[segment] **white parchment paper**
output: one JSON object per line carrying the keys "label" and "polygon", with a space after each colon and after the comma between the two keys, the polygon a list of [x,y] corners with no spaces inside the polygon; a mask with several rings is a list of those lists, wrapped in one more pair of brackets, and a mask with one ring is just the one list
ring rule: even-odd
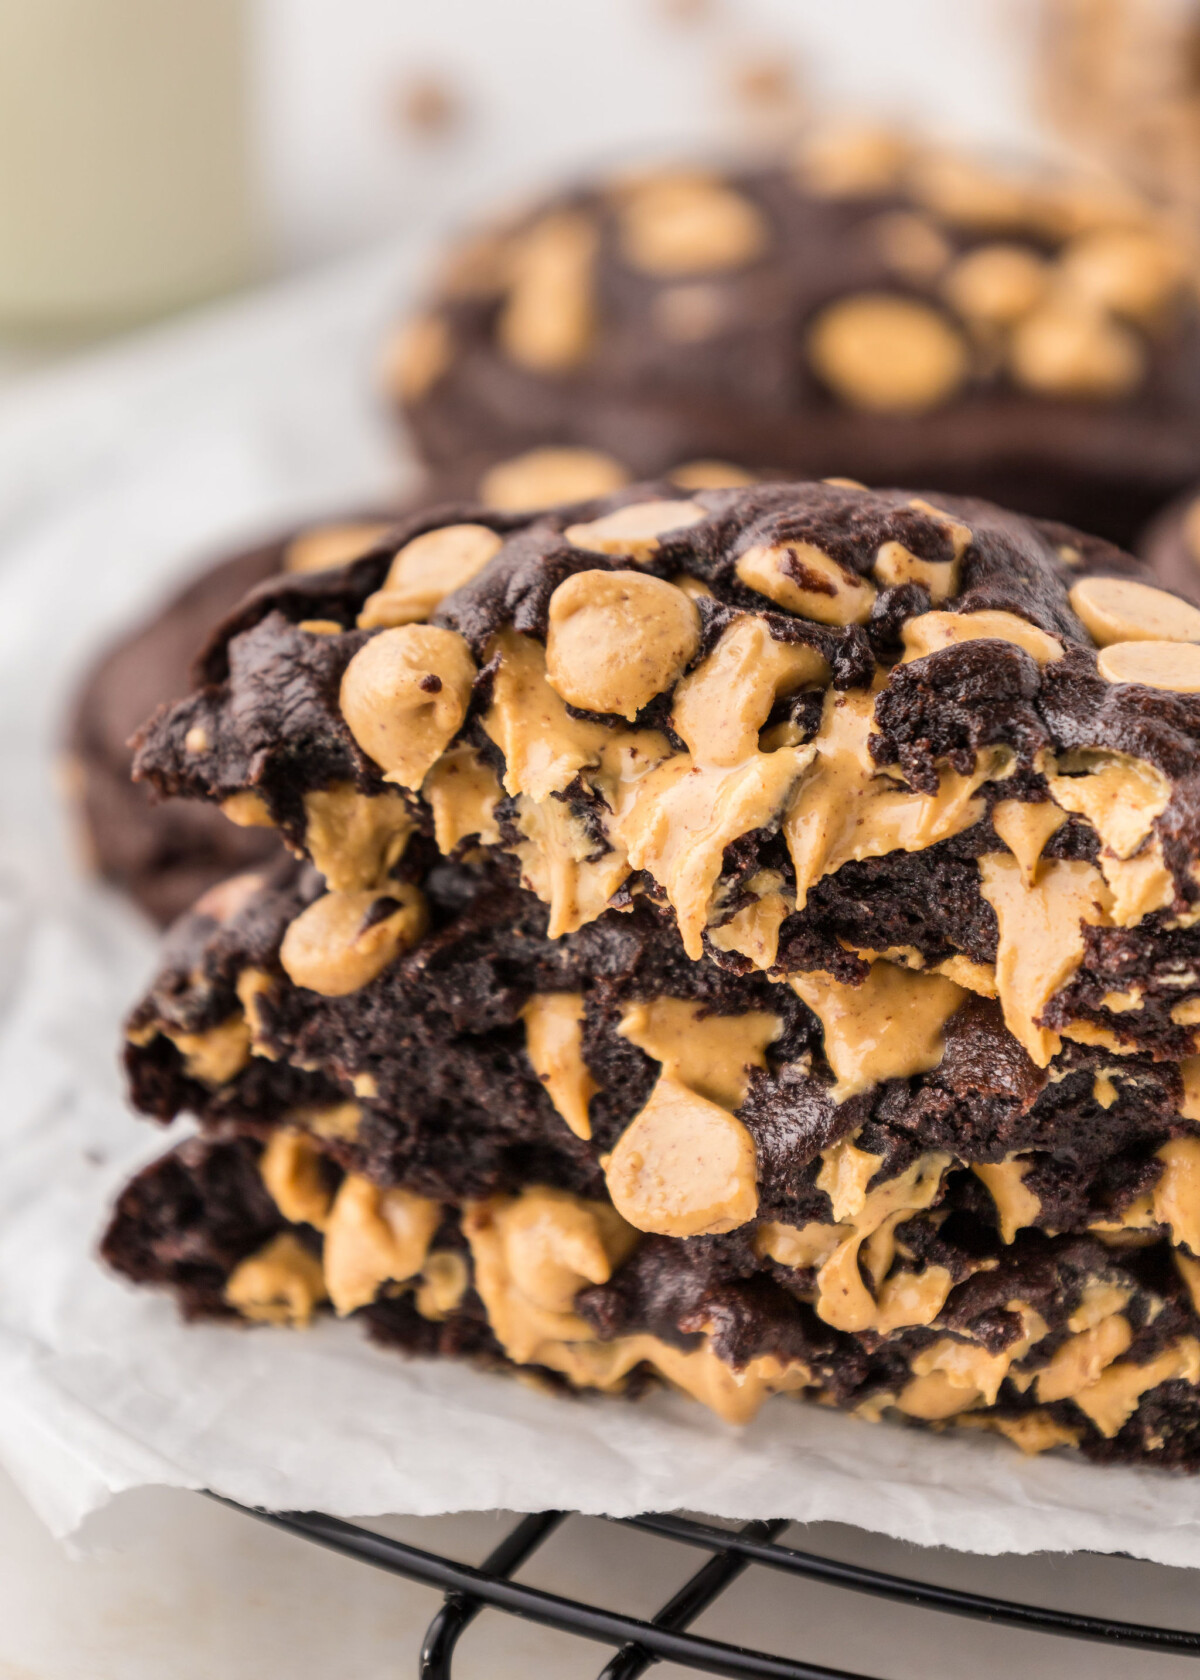
{"label": "white parchment paper", "polygon": [[53,748],[71,681],[102,638],[208,552],[289,519],[370,501],[398,487],[403,465],[370,395],[369,361],[382,324],[411,281],[412,253],[394,249],[326,278],[223,312],[37,381],[0,402],[0,1457],[52,1529],[66,1535],[115,1494],[147,1483],[211,1489],[247,1503],[355,1515],[560,1507],[615,1514],[684,1507],[733,1518],[839,1519],[914,1541],[985,1552],[1093,1548],[1200,1566],[1200,1483],[1149,1472],[1098,1470],[1062,1457],[1027,1460],[999,1441],[868,1425],[783,1399],[738,1433],[683,1399],[662,1393],[634,1406],[611,1400],[556,1401],[468,1367],[406,1360],[371,1347],[354,1325],[326,1323],[304,1334],[180,1324],[169,1301],[109,1277],[91,1257],[109,1198],[127,1175],[166,1146],[163,1134],[129,1116],[115,1065],[120,1017],[151,969],[154,941],[132,912],[78,875],[52,783]]}

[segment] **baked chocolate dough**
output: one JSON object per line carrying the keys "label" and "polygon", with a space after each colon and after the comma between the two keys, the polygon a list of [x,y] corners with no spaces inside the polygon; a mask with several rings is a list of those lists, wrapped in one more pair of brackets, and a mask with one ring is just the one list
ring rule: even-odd
{"label": "baked chocolate dough", "polygon": [[1142,202],[1087,181],[1013,177],[958,156],[879,134],[822,135],[774,165],[720,169],[696,162],[583,184],[461,241],[418,315],[404,324],[387,352],[386,383],[429,467],[482,474],[492,463],[542,446],[586,452],[577,495],[712,460],[799,477],[847,474],[873,485],[932,483],[945,493],[976,495],[1128,542],[1159,506],[1200,475],[1200,324],[1188,254]]}

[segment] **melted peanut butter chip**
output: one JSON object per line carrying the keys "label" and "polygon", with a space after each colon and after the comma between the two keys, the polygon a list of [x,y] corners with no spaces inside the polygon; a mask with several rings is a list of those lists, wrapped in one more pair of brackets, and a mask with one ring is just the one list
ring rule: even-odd
{"label": "melted peanut butter chip", "polygon": [[1046,1404],[1073,1398],[1094,1383],[1103,1371],[1128,1350],[1133,1338],[1128,1320],[1117,1312],[1062,1343],[1035,1378],[1035,1389],[1038,1400]]}
{"label": "melted peanut butter chip", "polygon": [[422,534],[403,546],[394,557],[382,588],[367,598],[357,622],[362,629],[401,626],[427,619],[445,597],[474,579],[503,545],[503,538],[486,526],[466,523],[442,527]]}
{"label": "melted peanut butter chip", "polygon": [[382,884],[403,854],[416,825],[402,796],[394,793],[374,796],[363,795],[350,783],[340,783],[327,789],[313,790],[304,795],[306,845],[312,861],[332,891],[362,891]]}
{"label": "melted peanut butter chip", "polygon": [[397,331],[384,351],[383,376],[385,388],[394,393],[404,402],[416,402],[426,395],[448,370],[453,357],[453,343],[448,325],[440,316],[426,315],[406,323]]}
{"label": "melted peanut butter chip", "polygon": [[609,1193],[618,1212],[636,1229],[674,1237],[724,1233],[745,1224],[754,1217],[758,1204],[755,1148],[747,1128],[724,1108],[698,1095],[667,1074],[661,1076],[644,1108],[628,1126],[604,1164]]}
{"label": "melted peanut butter chip", "polygon": [[1075,584],[1069,595],[1071,605],[1098,647],[1106,647],[1114,643],[1140,641],[1200,642],[1200,609],[1166,591],[1126,578],[1088,577]]}
{"label": "melted peanut butter chip", "polygon": [[977,1163],[971,1168],[988,1190],[995,1205],[1002,1241],[1007,1245],[1012,1243],[1020,1229],[1035,1225],[1041,1213],[1041,1199],[1024,1185],[1023,1179],[1033,1163],[1014,1157],[995,1164]]}
{"label": "melted peanut butter chip", "polygon": [[710,655],[676,687],[672,710],[672,728],[683,738],[697,764],[732,766],[751,758],[759,749],[759,734],[777,700],[807,684],[828,682],[829,668],[823,654],[805,644],[777,642],[759,617],[746,614],[724,631]]}
{"label": "melted peanut butter chip", "polygon": [[1110,1439],[1116,1435],[1137,1409],[1142,1395],[1168,1381],[1180,1379],[1194,1385],[1200,1383],[1200,1342],[1193,1337],[1182,1337],[1144,1365],[1119,1360],[1111,1365],[1091,1384],[1073,1397],[1075,1403],[1104,1437]]}
{"label": "melted peanut butter chip", "polygon": [[1110,683],[1134,683],[1152,688],[1185,694],[1200,693],[1200,647],[1189,643],[1138,640],[1118,643],[1103,649],[1097,659],[1100,676]]}
{"label": "melted peanut butter chip", "polygon": [[275,820],[262,796],[253,790],[244,790],[229,796],[219,803],[222,814],[238,827],[276,827]]}
{"label": "melted peanut butter chip", "polygon": [[1047,1003],[1078,969],[1084,950],[1083,924],[1104,922],[1110,895],[1098,870],[1088,862],[1056,860],[1045,863],[1037,885],[1026,887],[1018,860],[1006,855],[985,855],[978,860],[982,894],[996,913],[999,930],[997,981],[1006,1026],[1038,1066],[1046,1067],[1062,1045],[1058,1033],[1038,1025]]}
{"label": "melted peanut butter chip", "polygon": [[576,573],[559,585],[550,599],[546,652],[547,676],[553,688],[567,703],[583,710],[619,715],[631,722],[650,700],[673,685],[699,648],[700,617],[694,602],[668,582],[636,571],[594,571]]}
{"label": "melted peanut butter chip", "polygon": [[866,623],[877,592],[872,584],[812,544],[799,542],[772,547],[759,545],[748,550],[737,562],[736,574],[740,582],[796,614],[820,623],[839,625]]}
{"label": "melted peanut butter chip", "polygon": [[[878,1327],[885,1298],[881,1289],[896,1253],[895,1228],[913,1213],[929,1208],[937,1198],[950,1156],[935,1151],[917,1158],[903,1173],[868,1191],[866,1186],[880,1162],[878,1157],[857,1149],[851,1140],[844,1140],[823,1153],[823,1164],[817,1183],[831,1195],[831,1204],[845,1216],[836,1227],[840,1240],[817,1271],[816,1315],[836,1329],[857,1332]],[[892,1314],[900,1310],[898,1299],[887,1307]],[[870,1290],[880,1290],[878,1301]],[[871,1286],[864,1281],[864,1267]]]}
{"label": "melted peanut butter chip", "polygon": [[371,891],[328,893],[315,901],[288,925],[280,949],[280,963],[294,984],[325,996],[347,996],[376,978],[403,951],[419,940],[429,921],[424,896],[410,883],[393,883],[382,894]]}
{"label": "melted peanut butter chip", "polygon": [[994,244],[979,247],[960,258],[946,277],[944,284],[945,295],[954,308],[967,319],[991,326],[1007,326],[1029,312],[1041,299],[1047,285],[1048,269],[1046,262],[1033,250],[1025,246]]}
{"label": "melted peanut butter chip", "polygon": [[465,640],[455,632],[426,625],[411,624],[376,634],[352,657],[343,676],[340,695],[341,712],[357,744],[385,772],[385,779],[415,791],[460,727],[466,714],[476,670]]}
{"label": "melted peanut butter chip", "polygon": [[1004,611],[985,610],[973,613],[933,612],[919,615],[905,621],[901,634],[905,650],[904,663],[954,645],[981,639],[1005,641],[1022,649],[1041,665],[1062,659],[1064,649],[1058,639],[1018,616]]}
{"label": "melted peanut butter chip", "polygon": [[551,908],[546,935],[554,939],[573,932],[599,916],[630,872],[629,862],[620,848],[599,852],[594,834],[565,802],[550,799],[539,805],[522,795],[518,803],[517,827],[524,839],[514,848],[522,867],[522,883]]}
{"label": "melted peanut butter chip", "polygon": [[1200,1138],[1190,1136],[1173,1139],[1158,1150],[1157,1157],[1163,1164],[1163,1171],[1152,1191],[1154,1217],[1156,1222],[1170,1226],[1173,1243],[1200,1258]]}
{"label": "melted peanut butter chip", "polygon": [[1047,842],[1067,820],[1067,814],[1052,801],[1032,802],[1013,800],[1002,800],[993,805],[992,822],[997,834],[1017,859],[1025,886],[1032,887],[1037,879],[1042,853]]}
{"label": "melted peanut butter chip", "polygon": [[532,450],[494,466],[485,473],[479,485],[479,499],[493,507],[508,511],[528,510],[605,495],[621,488],[630,481],[627,470],[610,455],[586,448],[548,447]]}
{"label": "melted peanut butter chip", "polygon": [[235,1077],[249,1061],[251,1052],[251,1035],[249,1025],[241,1012],[237,1012],[219,1024],[199,1032],[186,1032],[164,1026],[160,1031],[176,1046],[184,1060],[184,1072],[188,1077],[214,1088],[227,1083]]}
{"label": "melted peanut butter chip", "polygon": [[293,573],[314,573],[344,565],[367,553],[386,537],[391,527],[387,522],[355,522],[319,526],[301,533],[288,544],[283,557],[283,570]]}
{"label": "melted peanut butter chip", "polygon": [[566,541],[579,548],[644,562],[650,559],[661,545],[660,538],[665,534],[701,523],[707,516],[706,511],[693,501],[658,501],[631,503],[593,521],[573,525],[566,528],[564,535]]}
{"label": "melted peanut butter chip", "polygon": [[832,1093],[835,1103],[885,1080],[906,1077],[936,1067],[944,1054],[944,1025],[967,996],[960,988],[941,976],[910,971],[885,963],[875,963],[860,986],[846,985],[820,973],[792,974],[788,983],[821,1020],[825,1053],[837,1080]]}
{"label": "melted peanut butter chip", "polygon": [[264,1185],[283,1217],[294,1224],[306,1223],[323,1230],[333,1197],[322,1171],[322,1154],[312,1142],[301,1133],[285,1128],[272,1133],[261,1155],[259,1165]]}
{"label": "melted peanut butter chip", "polygon": [[1172,786],[1156,768],[1145,761],[1120,753],[1086,751],[1060,758],[1057,768],[1073,773],[1057,774],[1047,773],[1047,782],[1055,802],[1064,809],[1087,818],[1107,849],[1119,859],[1131,857],[1151,833],[1154,822],[1170,801]]}
{"label": "melted peanut butter chip", "polygon": [[502,837],[494,813],[504,793],[496,774],[474,747],[464,745],[447,749],[429,771],[422,785],[422,796],[432,809],[436,844],[443,855],[450,855],[464,838],[477,837],[481,845],[498,845]]}
{"label": "melted peanut butter chip", "polygon": [[383,1189],[360,1175],[348,1174],[340,1187],[328,1217],[324,1242],[325,1277],[331,1301],[340,1317],[372,1302],[383,1284],[404,1282],[421,1272],[431,1242],[443,1215],[439,1204],[401,1188]]}
{"label": "melted peanut butter chip", "polygon": [[597,230],[590,218],[578,211],[560,211],[545,217],[515,241],[509,256],[511,287],[497,326],[499,345],[512,360],[534,372],[553,375],[568,372],[585,361],[591,349],[595,327],[593,267],[598,240]]}
{"label": "melted peanut butter chip", "polygon": [[555,1107],[573,1133],[585,1141],[592,1137],[588,1103],[600,1088],[592,1077],[583,1055],[584,1000],[580,993],[543,993],[534,996],[521,1013],[525,1022],[527,1054],[538,1078],[544,1085]]}
{"label": "melted peanut butter chip", "polygon": [[960,389],[968,373],[968,351],[960,334],[939,310],[923,302],[885,293],[866,293],[829,304],[817,317],[809,332],[808,350],[813,369],[838,398],[855,408],[882,413],[921,413],[943,404]]}
{"label": "melted peanut butter chip", "polygon": [[745,1100],[751,1068],[766,1068],[766,1049],[780,1035],[783,1020],[771,1013],[756,1011],[734,1016],[705,1014],[703,1005],[674,998],[662,998],[628,1007],[616,1031],[661,1064],[663,1073],[709,1100],[733,1110]]}
{"label": "melted peanut butter chip", "polygon": [[745,266],[763,253],[768,243],[768,226],[762,213],[752,201],[710,176],[677,175],[648,180],[629,194],[620,212],[619,235],[624,258],[634,267],[656,276],[665,277]]}
{"label": "melted peanut butter chip", "polygon": [[226,1281],[224,1298],[242,1317],[255,1321],[301,1328],[310,1324],[316,1307],[328,1298],[320,1259],[303,1246],[291,1232],[285,1232],[275,1237],[262,1249],[238,1265]]}
{"label": "melted peanut butter chip", "polygon": [[1137,336],[1120,322],[1102,314],[1090,312],[1073,302],[1051,301],[1018,322],[1009,345],[1010,368],[1017,383],[1043,396],[1111,401],[1130,392],[1142,381],[1146,357]]}

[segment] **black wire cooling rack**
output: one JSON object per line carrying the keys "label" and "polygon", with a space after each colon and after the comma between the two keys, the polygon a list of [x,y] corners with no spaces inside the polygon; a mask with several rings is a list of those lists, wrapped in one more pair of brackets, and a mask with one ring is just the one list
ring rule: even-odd
{"label": "black wire cooling rack", "polygon": [[545,1512],[521,1517],[479,1567],[472,1567],[325,1514],[261,1511],[220,1500],[268,1524],[349,1557],[441,1591],[445,1601],[428,1628],[420,1657],[419,1680],[452,1680],[454,1650],[463,1631],[485,1610],[499,1611],[615,1649],[598,1680],[633,1680],[664,1659],[695,1672],[741,1680],[874,1680],[867,1676],[705,1638],[688,1632],[689,1627],[748,1567],[757,1566],[916,1607],[1030,1631],[1157,1653],[1200,1657],[1200,1633],[1130,1623],[1034,1606],[933,1585],[809,1553],[777,1543],[788,1521],[755,1521],[733,1528],[669,1514],[606,1520],[709,1554],[705,1562],[649,1622],[517,1582],[511,1578],[570,1515],[565,1512]]}

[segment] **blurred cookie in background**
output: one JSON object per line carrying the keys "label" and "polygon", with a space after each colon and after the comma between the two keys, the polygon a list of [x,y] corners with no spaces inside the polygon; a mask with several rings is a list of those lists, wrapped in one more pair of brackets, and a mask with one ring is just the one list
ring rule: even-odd
{"label": "blurred cookie in background", "polygon": [[64,779],[89,867],[134,900],[157,924],[168,924],[214,882],[257,864],[278,850],[278,837],[271,829],[235,827],[221,812],[184,800],[153,804],[147,788],[131,783],[130,737],[162,703],[178,697],[191,687],[191,665],[209,633],[249,590],[280,571],[315,571],[339,564],[369,549],[388,528],[388,520],[372,516],[296,531],[222,561],[200,573],[133,630],[108,648],[90,669],[78,692],[67,729]]}
{"label": "blurred cookie in background", "polygon": [[386,351],[384,381],[430,470],[459,472],[545,446],[599,452],[636,478],[661,475],[680,461],[714,459],[797,477],[850,476],[874,485],[921,484],[985,497],[1127,542],[1162,504],[1200,474],[1200,313],[1187,249],[1132,193],[1080,179],[1018,177],[887,133],[859,131],[809,137],[788,160],[762,167],[651,169],[581,186],[458,244],[421,312],[401,326]]}
{"label": "blurred cookie in background", "polygon": [[1137,551],[1148,563],[1162,585],[1200,604],[1200,484],[1173,503],[1151,523],[1137,544]]}

